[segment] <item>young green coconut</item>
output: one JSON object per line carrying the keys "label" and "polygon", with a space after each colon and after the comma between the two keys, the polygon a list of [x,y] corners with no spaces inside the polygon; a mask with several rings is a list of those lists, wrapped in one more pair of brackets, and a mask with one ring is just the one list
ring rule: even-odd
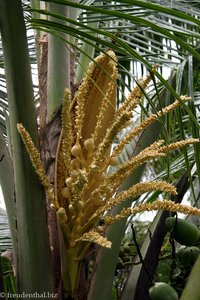
{"label": "young green coconut", "polygon": [[150,288],[149,292],[150,300],[178,300],[178,295],[174,288],[168,284],[164,282],[157,282]]}
{"label": "young green coconut", "polygon": [[200,237],[200,232],[197,226],[187,220],[182,219],[173,217],[170,217],[166,219],[165,225],[167,230],[176,241],[183,245],[190,246],[191,246],[197,243]]}

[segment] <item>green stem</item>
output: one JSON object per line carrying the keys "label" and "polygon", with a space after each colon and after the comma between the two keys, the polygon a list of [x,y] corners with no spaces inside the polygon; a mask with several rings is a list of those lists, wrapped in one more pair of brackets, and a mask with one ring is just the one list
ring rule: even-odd
{"label": "green stem", "polygon": [[[40,55],[41,55],[40,50],[39,40],[42,35],[41,31],[37,30],[34,31],[35,35],[35,41],[36,49],[37,61],[39,67]],[[35,0],[31,0],[31,7],[36,10],[39,10],[40,8],[40,1]],[[40,14],[38,12],[34,11],[33,13],[32,11],[32,16],[33,18],[38,19],[40,18]]]}
{"label": "green stem", "polygon": [[[51,119],[52,115],[58,107],[62,102],[64,90],[66,88],[70,88],[70,51],[62,40],[57,36],[56,37],[56,32],[52,32],[52,33],[48,38],[48,62],[47,95],[48,102],[47,105],[47,119]],[[50,3],[49,6],[49,10],[54,13],[63,15],[67,17],[69,13],[69,8],[58,4]],[[68,34],[62,34],[62,36],[67,42],[68,38]],[[50,17],[50,20],[56,20],[52,17]],[[62,23],[63,21],[59,21]]]}
{"label": "green stem", "polygon": [[25,25],[24,23],[22,7],[20,0],[0,0],[0,23],[4,58],[8,93],[11,138],[13,157],[14,174],[17,214],[18,255],[17,260],[17,270],[18,288],[19,292],[31,293],[38,292],[52,292],[52,276],[51,269],[50,250],[48,236],[48,229],[46,215],[46,207],[44,193],[40,183],[31,163],[28,155],[17,131],[16,126],[18,122],[22,122],[32,137],[35,145],[38,145],[37,136],[37,130],[33,91],[31,76],[30,61],[28,50]]}
{"label": "green stem", "polygon": [[68,247],[68,238],[64,229],[60,223],[59,230],[59,242],[60,246],[61,268],[61,273],[62,281],[63,285],[64,299],[69,299],[66,297],[73,297],[73,299],[76,299],[78,289],[80,268],[80,260],[78,260],[79,247],[69,248]]}
{"label": "green stem", "polygon": [[15,190],[14,184],[14,180],[13,167],[9,152],[2,134],[0,132],[0,186],[1,184],[5,204],[10,227],[12,242],[15,257],[17,253],[17,249],[16,220],[16,209],[15,205],[14,188]]}
{"label": "green stem", "polygon": [[[86,71],[91,60],[93,59],[95,50],[94,46],[87,44],[89,43],[83,42],[82,49],[82,51],[79,58],[77,67],[75,77],[75,82],[80,82],[78,81],[82,80],[85,75]],[[90,26],[94,28],[98,28],[98,22],[97,22],[90,24]],[[93,31],[93,35],[96,36],[96,35]],[[84,54],[87,53],[87,55]]]}
{"label": "green stem", "polygon": [[200,298],[200,287],[199,283],[200,273],[200,255],[193,267],[188,279],[185,287],[180,298],[180,300],[186,300],[190,299],[199,300]]}

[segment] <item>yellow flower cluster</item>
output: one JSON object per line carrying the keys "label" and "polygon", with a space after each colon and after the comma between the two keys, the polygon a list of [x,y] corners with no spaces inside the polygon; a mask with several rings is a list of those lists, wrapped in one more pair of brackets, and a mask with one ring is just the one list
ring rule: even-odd
{"label": "yellow flower cluster", "polygon": [[35,147],[30,136],[23,126],[22,124],[17,124],[18,131],[19,131],[22,137],[24,143],[30,156],[31,160],[36,171],[40,178],[41,182],[44,187],[45,191],[47,195],[51,200],[54,207],[57,209],[59,208],[59,205],[57,200],[54,194],[54,189],[45,173],[42,163],[40,159],[40,155],[38,151]]}
{"label": "yellow flower cluster", "polygon": [[[174,186],[164,181],[141,182],[125,191],[115,193],[128,176],[140,166],[149,160],[165,156],[169,151],[183,147],[189,144],[198,143],[199,139],[189,139],[164,146],[164,141],[157,141],[142,151],[136,156],[121,165],[117,165],[118,157],[125,145],[129,143],[148,126],[180,105],[182,101],[178,100],[149,117],[128,133],[111,152],[111,148],[116,137],[130,122],[133,111],[140,102],[143,96],[143,91],[149,84],[151,76],[141,80],[139,86],[135,87],[120,108],[116,111],[116,93],[117,63],[116,57],[113,51],[109,51],[97,57],[90,65],[85,78],[72,101],[69,91],[65,89],[62,110],[62,129],[58,145],[56,160],[55,181],[55,187],[51,186],[40,160],[40,156],[31,139],[22,124],[18,124],[18,129],[23,139],[35,169],[38,174],[48,196],[52,202],[52,209],[56,210],[59,223],[67,249],[80,246],[82,252],[84,247],[84,241],[96,243],[104,247],[111,248],[111,243],[103,236],[107,226],[130,215],[147,210],[163,210],[178,211],[188,214],[200,214],[199,210],[164,200],[158,200],[151,204],[143,204],[124,210],[119,214],[113,216],[110,212],[113,207],[129,198],[137,196],[147,192],[158,191],[176,194]],[[115,171],[108,173],[108,169],[115,164]],[[103,217],[106,225],[98,226]],[[189,98],[182,96],[180,100],[185,101]]]}
{"label": "yellow flower cluster", "polygon": [[170,200],[157,200],[152,203],[148,204],[147,203],[141,204],[133,208],[130,208],[122,210],[120,214],[113,216],[115,217],[110,216],[106,216],[104,221],[106,225],[105,227],[114,223],[115,222],[132,215],[146,211],[161,210],[167,210],[173,212],[179,212],[188,215],[195,215],[200,216],[200,209],[176,203]]}
{"label": "yellow flower cluster", "polygon": [[105,238],[101,236],[98,232],[91,230],[90,232],[86,232],[83,236],[75,241],[76,242],[83,241],[96,242],[94,243],[98,244],[103,247],[110,248],[111,248],[112,243]]}

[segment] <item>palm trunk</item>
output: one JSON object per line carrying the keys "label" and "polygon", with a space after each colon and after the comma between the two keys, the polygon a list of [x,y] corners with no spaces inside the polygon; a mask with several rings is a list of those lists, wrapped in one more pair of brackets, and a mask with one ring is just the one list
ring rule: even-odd
{"label": "palm trunk", "polygon": [[17,131],[17,123],[22,122],[31,135],[35,144],[38,146],[36,117],[34,104],[34,100],[29,57],[28,52],[26,33],[21,2],[20,0],[6,1],[0,1],[0,14],[1,30],[7,83],[10,118],[11,140],[13,152],[13,160],[16,202],[17,212],[17,238],[18,236],[17,270],[18,292],[35,293],[52,292],[52,277],[50,253],[47,224],[45,199],[43,190],[36,174],[33,168],[25,148]]}

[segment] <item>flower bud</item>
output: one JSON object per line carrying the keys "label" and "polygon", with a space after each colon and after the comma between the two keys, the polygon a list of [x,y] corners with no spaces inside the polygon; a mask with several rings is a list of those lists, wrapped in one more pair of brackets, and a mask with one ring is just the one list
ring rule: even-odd
{"label": "flower bud", "polygon": [[89,152],[87,153],[91,153],[93,151],[94,147],[94,139],[92,138],[88,138],[90,139],[86,139],[84,143],[85,149]]}
{"label": "flower bud", "polygon": [[68,187],[64,187],[61,191],[61,196],[70,200],[71,199],[71,195],[70,191]]}
{"label": "flower bud", "polygon": [[69,206],[69,212],[72,214],[74,214],[74,207],[71,203]]}
{"label": "flower bud", "polygon": [[80,144],[76,144],[71,148],[71,152],[74,157],[79,157],[81,153],[81,149],[82,151]]}
{"label": "flower bud", "polygon": [[59,220],[65,223],[68,221],[68,217],[67,217],[65,209],[62,207],[60,207],[57,212],[57,217],[58,215]]}
{"label": "flower bud", "polygon": [[73,181],[77,179],[78,173],[77,171],[73,170],[71,173],[71,177]]}
{"label": "flower bud", "polygon": [[118,162],[117,163],[117,158],[112,156],[109,158],[109,164],[112,166],[116,166]]}
{"label": "flower bud", "polygon": [[91,169],[91,174],[94,175],[95,175],[99,174],[100,170],[99,166],[98,166],[94,164],[92,164],[91,167],[90,171]]}
{"label": "flower bud", "polygon": [[72,177],[68,177],[65,181],[66,186],[69,188],[71,188],[73,181]]}

